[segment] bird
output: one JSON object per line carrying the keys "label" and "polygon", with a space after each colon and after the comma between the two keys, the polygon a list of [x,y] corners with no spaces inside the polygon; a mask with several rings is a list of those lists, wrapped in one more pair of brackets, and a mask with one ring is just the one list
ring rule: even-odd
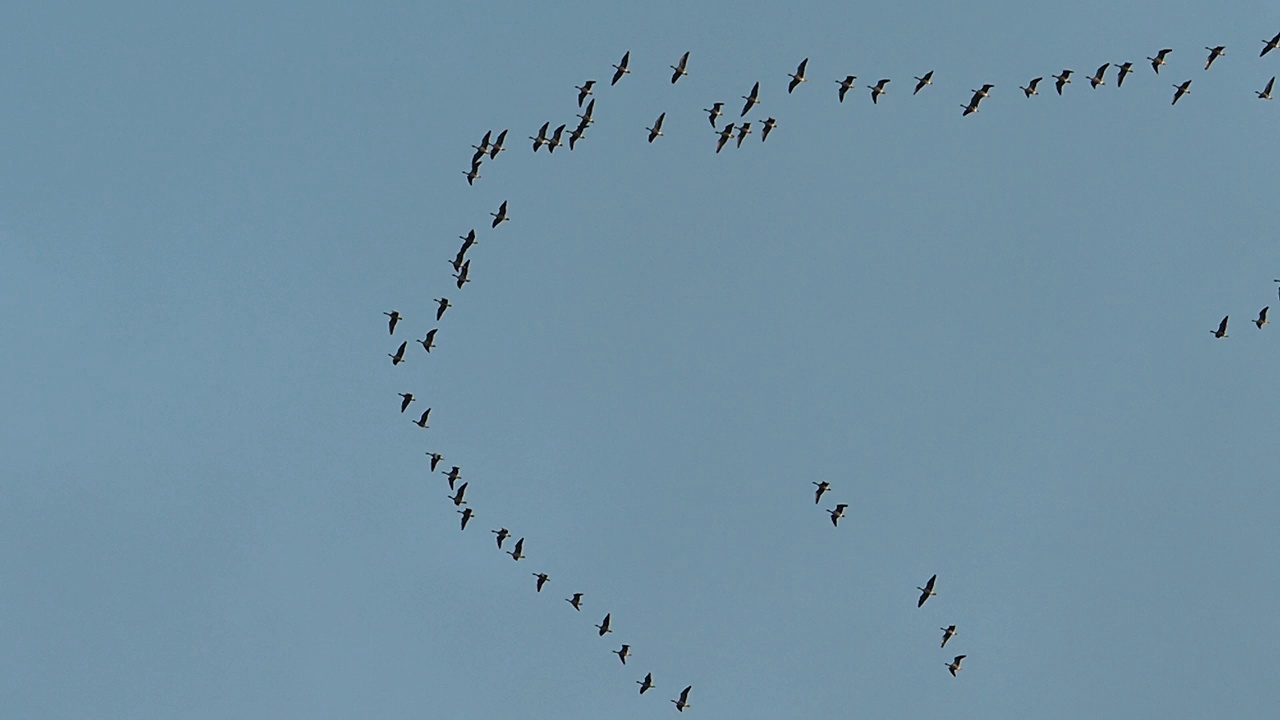
{"label": "bird", "polygon": [[464,241],[460,252],[464,253],[473,245],[477,243],[477,237],[474,228],[471,228],[466,236],[457,236]]}
{"label": "bird", "polygon": [[756,82],[748,96],[741,96],[746,101],[742,110],[740,116],[745,116],[753,106],[759,103],[759,82]]}
{"label": "bird", "polygon": [[618,655],[623,665],[627,664],[626,663],[626,658],[630,655],[629,646],[628,644],[622,644],[621,649],[616,651],[612,651],[613,653]]}
{"label": "bird", "polygon": [[610,632],[611,613],[607,613],[601,624],[595,626],[598,630],[601,637]]}
{"label": "bird", "polygon": [[885,85],[891,80],[886,78],[878,81],[871,89],[871,99],[873,100],[873,104],[878,104],[878,97],[886,92]]}
{"label": "bird", "polygon": [[586,80],[582,86],[575,86],[575,89],[578,90],[578,98],[577,103],[579,108],[581,108],[585,99],[589,96],[593,95],[593,87],[596,82],[595,80]]}
{"label": "bird", "polygon": [[979,111],[980,98],[976,96],[966,105],[962,105],[963,110],[962,117]]}
{"label": "bird", "polygon": [[788,74],[791,80],[788,86],[788,94],[792,93],[796,87],[807,81],[805,75],[808,59],[806,57],[797,67],[795,74]]}
{"label": "bird", "polygon": [[569,135],[568,145],[570,150],[574,150],[577,141],[581,140],[583,138],[586,127],[586,123],[579,123]]}
{"label": "bird", "polygon": [[1063,91],[1063,87],[1071,82],[1069,79],[1073,71],[1069,69],[1064,69],[1061,75],[1052,75],[1056,80],[1055,86],[1058,94],[1061,95]]}
{"label": "bird", "polygon": [[1263,91],[1255,93],[1259,99],[1269,100],[1272,99],[1272,95],[1271,95],[1276,78],[1274,75],[1268,82]]}
{"label": "bird", "polygon": [[571,604],[571,605],[575,610],[580,612],[581,606],[581,600],[584,594],[579,592],[580,593],[574,593],[572,597],[565,600]]}
{"label": "bird", "polygon": [[957,634],[956,625],[952,624],[944,628],[940,628],[944,632],[941,642],[941,648],[944,648],[948,641]]}
{"label": "bird", "polygon": [[460,271],[457,272],[454,276],[456,280],[456,284],[459,291],[463,287],[465,283],[470,282],[469,273],[470,260],[467,260],[463,265]]}
{"label": "bird", "polygon": [[397,311],[393,310],[393,311],[382,313],[390,318],[388,324],[389,330],[389,334],[394,334],[395,328],[402,316]]}
{"label": "bird", "polygon": [[763,124],[762,135],[762,142],[765,141],[772,130],[777,126],[777,122],[775,118],[769,116]]}
{"label": "bird", "polygon": [[849,504],[842,503],[837,505],[834,509],[828,511],[830,515],[831,521],[834,527],[838,527],[838,521],[844,516],[844,512],[848,505]]}
{"label": "bird", "polygon": [[702,110],[708,113],[711,126],[714,128],[718,119],[723,113],[722,109],[724,104],[723,102],[714,102],[711,108]]}
{"label": "bird", "polygon": [[844,80],[836,80],[835,82],[840,86],[838,93],[839,101],[842,103],[848,90],[853,89],[857,75],[847,75]]}
{"label": "bird", "polygon": [[398,393],[398,395],[402,397],[401,409],[401,413],[404,413],[409,405],[414,399],[414,395],[411,393]]}
{"label": "bird", "polygon": [[487,154],[490,148],[490,142],[492,134],[492,130],[488,130],[484,135],[480,144],[470,146],[478,151],[476,156],[483,156]]}
{"label": "bird", "polygon": [[1150,57],[1146,58],[1151,62],[1154,71],[1158,74],[1161,66],[1167,64],[1167,55],[1173,51],[1171,48],[1165,48],[1158,52],[1155,57]]}
{"label": "bird", "polygon": [[681,712],[692,705],[688,702],[688,696],[692,687],[691,685],[685,688],[680,694],[679,699],[673,699],[672,701],[675,705],[677,710]]}
{"label": "bird", "polygon": [[451,469],[447,471],[442,471],[442,474],[446,474],[448,483],[451,490],[454,488],[455,483],[460,477],[460,467],[455,465],[451,467]]}
{"label": "bird", "polygon": [[437,323],[441,319],[445,311],[452,306],[447,298],[441,297],[443,298],[433,299],[433,301],[437,302],[438,306],[436,314]]}
{"label": "bird", "polygon": [[495,228],[502,222],[509,220],[507,213],[507,208],[508,202],[504,200],[501,204],[497,213],[491,213],[489,214],[495,218],[492,223],[492,227]]}
{"label": "bird", "polygon": [[552,137],[548,142],[548,149],[549,153],[554,153],[554,149],[563,145],[562,139],[563,133],[567,126],[567,124],[560,124],[553,133]]}
{"label": "bird", "polygon": [[428,421],[429,415],[431,411],[431,408],[427,408],[421,415],[419,419],[413,422],[421,428],[425,429],[429,428]]}
{"label": "bird", "polygon": [[550,123],[549,121],[544,123],[538,131],[537,136],[532,136],[528,139],[535,141],[533,143],[533,150],[535,153],[544,145],[548,144],[549,141],[546,135]]}
{"label": "bird", "polygon": [[641,686],[639,692],[642,696],[647,691],[655,686],[652,680],[652,673],[647,673],[643,680],[635,681]]}
{"label": "bird", "polygon": [[466,502],[463,498],[468,485],[468,483],[464,483],[458,487],[454,496],[447,496],[451,500],[452,500],[455,506],[460,506]]}
{"label": "bird", "polygon": [[1176,105],[1177,101],[1185,94],[1190,94],[1189,86],[1191,85],[1192,80],[1188,80],[1183,83],[1173,85],[1176,89],[1171,105]]}
{"label": "bird", "polygon": [[1263,40],[1264,44],[1264,47],[1260,53],[1259,57],[1265,56],[1266,54],[1280,46],[1280,33],[1278,33],[1270,40]]}
{"label": "bird", "polygon": [[1044,78],[1040,77],[1035,77],[1030,81],[1026,87],[1019,87],[1024,93],[1027,98],[1038,95],[1037,84]]}
{"label": "bird", "polygon": [[1261,330],[1264,325],[1269,324],[1267,317],[1269,306],[1266,306],[1260,310],[1258,317],[1253,323]]}
{"label": "bird", "polygon": [[537,579],[536,588],[536,592],[541,592],[542,589],[546,582],[550,579],[548,574],[544,573],[532,573]]}
{"label": "bird", "polygon": [[676,65],[670,66],[673,71],[671,82],[673,85],[683,76],[688,75],[687,69],[687,65],[690,54],[690,51],[686,51],[681,57]]}
{"label": "bird", "polygon": [[716,148],[716,153],[718,154],[726,143],[732,138],[734,130],[734,124],[730,123],[723,128],[719,133],[719,137]]}
{"label": "bird", "polygon": [[924,587],[916,588],[922,592],[918,600],[917,607],[922,607],[929,597],[936,595],[934,589],[938,575],[934,574],[927,582]]}
{"label": "bird", "polygon": [[826,481],[819,482],[810,482],[817,487],[815,494],[815,504],[819,503],[821,498],[824,493],[831,489],[830,483]]}
{"label": "bird", "polygon": [[663,122],[665,118],[665,111],[659,115],[652,128],[645,128],[649,131],[648,142],[651,143],[658,137],[662,136],[663,134],[661,130]]}
{"label": "bird", "polygon": [[1218,327],[1215,331],[1210,331],[1217,339],[1228,337],[1227,333],[1227,329],[1229,316],[1224,316]]}
{"label": "bird", "polygon": [[913,95],[917,94],[922,89],[926,86],[932,85],[932,78],[935,71],[931,70],[920,77],[914,77],[917,83],[913,91]]}
{"label": "bird", "polygon": [[431,458],[429,471],[434,472],[436,469],[439,463],[443,458],[443,454],[436,452],[427,452],[426,454]]}
{"label": "bird", "polygon": [[522,537],[517,542],[513,550],[508,552],[513,558],[513,560],[518,561],[526,557],[523,553],[523,546],[524,538]]}
{"label": "bird", "polygon": [[595,100],[593,99],[588,104],[584,113],[575,116],[581,119],[580,127],[584,129],[592,124],[594,121],[593,117]]}
{"label": "bird", "polygon": [[505,527],[497,530],[490,531],[495,534],[498,548],[501,549],[503,541],[511,534]]}
{"label": "bird", "polygon": [[1225,46],[1218,46],[1210,47],[1206,46],[1205,49],[1209,51],[1205,66],[1205,70],[1208,70],[1209,68],[1217,58],[1225,55]]}
{"label": "bird", "polygon": [[1117,87],[1122,87],[1124,80],[1128,74],[1132,73],[1132,62],[1125,62],[1118,65]]}
{"label": "bird", "polygon": [[619,64],[613,65],[615,72],[611,81],[611,86],[616,84],[624,75],[631,73],[628,67],[630,54],[628,50],[622,58]]}
{"label": "bird", "polygon": [[968,105],[964,106],[965,110],[961,115],[964,116],[978,111],[981,101],[989,96],[990,89],[995,86],[990,84],[985,84],[980,89],[974,90]]}
{"label": "bird", "polygon": [[1107,69],[1110,65],[1110,63],[1103,63],[1098,69],[1090,80],[1091,87],[1094,89],[1100,85],[1104,85],[1105,83],[1104,76]]}
{"label": "bird", "polygon": [[737,147],[740,148],[746,136],[751,133],[751,122],[745,122],[740,126],[737,138]]}
{"label": "bird", "polygon": [[499,135],[497,139],[493,144],[490,150],[489,155],[490,159],[496,159],[497,155],[505,149],[504,146],[505,141],[508,130],[504,129]]}
{"label": "bird", "polygon": [[946,664],[952,676],[955,677],[957,673],[961,668],[961,661],[968,656],[964,655],[956,655],[952,662]]}
{"label": "bird", "polygon": [[432,347],[435,347],[434,340],[436,334],[439,328],[434,328],[427,332],[425,339],[416,341],[423,346],[425,351],[429,353]]}
{"label": "bird", "polygon": [[387,354],[391,357],[393,366],[397,365],[403,362],[404,355],[407,345],[407,341],[401,343],[401,344],[394,354]]}
{"label": "bird", "polygon": [[466,527],[471,518],[474,517],[474,513],[470,507],[457,511],[461,516],[461,530],[465,530]]}

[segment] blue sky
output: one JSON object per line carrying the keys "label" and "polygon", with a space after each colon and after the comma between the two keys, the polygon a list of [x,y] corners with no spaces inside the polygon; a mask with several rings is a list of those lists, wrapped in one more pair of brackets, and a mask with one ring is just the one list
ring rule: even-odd
{"label": "blue sky", "polygon": [[[1280,26],[1272,4],[1079,3],[1069,11],[1020,3],[655,3],[619,8],[599,3],[377,4],[227,2],[201,10],[158,3],[13,8],[0,31],[4,168],[0,178],[0,301],[7,310],[0,423],[0,705],[14,718],[654,717],[689,683],[697,718],[1086,716],[1269,717],[1280,574],[1273,509],[1277,331],[1247,322],[1276,298],[1273,172],[1280,104],[1254,98],[1280,62],[1257,53]],[[575,85],[598,79],[596,123],[574,152],[530,153],[526,135],[576,119]],[[733,122],[753,82],[761,82],[753,136],[717,155],[703,108],[723,100]],[[464,533],[425,451],[461,466],[476,517]],[[507,150],[465,185],[470,147],[489,129],[511,128]],[[1068,67],[1077,74],[1064,94],[1024,99],[1017,86]],[[438,325],[437,348],[392,368],[385,354]],[[456,291],[447,262],[473,226],[471,283]],[[1136,62],[1125,87],[1086,85],[1099,63]],[[499,525],[528,540],[518,565],[492,545]],[[996,86],[977,115],[961,118],[960,107],[984,81]],[[632,74],[608,88],[609,66],[630,49]],[[915,587],[936,572],[939,594],[918,610]],[[667,67],[689,49],[691,74],[672,87]],[[787,75],[807,56],[809,82],[787,96]],[[840,105],[833,81],[852,72],[859,84]],[[513,220],[490,230],[488,214],[506,199]],[[911,77],[932,69],[935,85],[911,97]],[[1221,44],[1228,54],[1205,72],[1203,46]],[[665,135],[650,146],[644,129],[663,111]],[[875,107],[866,90],[879,77],[894,79]],[[431,299],[444,294],[455,304],[437,325]],[[1189,79],[1193,93],[1171,108],[1172,84]],[[1143,58],[1175,48],[1158,77]],[[938,628],[953,622],[961,633],[940,651]],[[811,499],[815,479],[835,486],[819,507]],[[592,626],[609,611],[615,632],[601,640]],[[641,698],[634,683],[649,671],[658,687]],[[957,679],[943,665],[957,653],[969,655]],[[850,503],[838,530],[823,509]],[[761,144],[758,123],[772,115],[779,127]],[[634,653],[624,668],[610,652],[626,642]],[[405,315],[393,339],[381,312]],[[1208,334],[1229,313],[1229,339]],[[409,423],[430,405],[431,430]],[[419,396],[402,416],[397,392]],[[584,592],[580,615],[562,599]],[[552,576],[537,595],[531,572]]]}

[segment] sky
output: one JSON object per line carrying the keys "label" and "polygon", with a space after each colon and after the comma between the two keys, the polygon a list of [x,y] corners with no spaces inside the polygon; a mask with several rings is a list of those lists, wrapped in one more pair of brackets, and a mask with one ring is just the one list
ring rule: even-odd
{"label": "sky", "polygon": [[[1280,329],[1249,324],[1276,297],[1280,258],[1272,233],[1280,105],[1254,96],[1280,68],[1280,53],[1257,55],[1280,26],[1275,4],[1078,3],[1069,9],[1015,2],[779,3],[287,3],[230,1],[214,5],[41,3],[9,9],[1,29],[0,305],[6,309],[0,373],[0,705],[11,718],[656,717],[690,684],[691,717],[1271,717],[1279,569],[1273,436]],[[575,150],[531,153],[527,135],[577,119],[576,84],[597,79],[595,122]],[[754,135],[718,154],[704,108],[723,100],[731,123],[755,81]],[[461,467],[474,520],[463,532],[443,474],[427,470],[430,451]],[[465,184],[472,143],[507,127],[507,149]],[[448,262],[473,227],[471,283],[456,289]],[[1124,88],[1086,83],[1100,63],[1135,62]],[[527,539],[518,564],[494,546],[497,527]],[[959,110],[982,82],[996,86],[975,115]],[[786,95],[787,74],[808,56],[808,82]],[[629,49],[632,73],[610,88],[611,66]],[[668,67],[688,50],[690,74],[672,86]],[[917,586],[937,573],[937,595],[917,609]],[[1144,59],[1165,46],[1174,50],[1158,76]],[[1060,97],[1048,78],[1067,67],[1076,73]],[[840,104],[834,81],[850,73],[858,84]],[[912,97],[912,78],[932,68],[934,84]],[[489,215],[505,200],[512,219],[494,230]],[[1171,107],[1172,85],[1190,79],[1192,93]],[[867,90],[880,77],[893,79],[875,106]],[[664,111],[664,136],[649,144],[646,129]],[[850,506],[837,529],[824,512],[839,502]],[[641,697],[634,683],[650,671],[658,687]],[[411,341],[439,327],[430,355]],[[1204,46],[1228,48],[1207,72]],[[437,324],[433,297],[454,303]],[[1038,98],[1017,88],[1043,75]],[[409,422],[431,406],[429,430]],[[389,337],[385,311],[405,318]],[[833,486],[815,505],[812,481]],[[386,357],[410,340],[403,365]],[[1229,338],[1209,334],[1229,314]],[[940,650],[942,625],[960,633]],[[958,678],[944,664],[967,654]]]}

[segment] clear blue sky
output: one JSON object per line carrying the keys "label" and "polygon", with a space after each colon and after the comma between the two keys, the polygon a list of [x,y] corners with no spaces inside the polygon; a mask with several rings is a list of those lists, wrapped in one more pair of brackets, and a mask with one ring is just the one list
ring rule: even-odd
{"label": "clear blue sky", "polygon": [[[0,705],[6,718],[649,718],[675,712],[668,701],[691,683],[692,717],[1263,718],[1273,714],[1280,564],[1275,517],[1278,326],[1257,330],[1248,321],[1276,298],[1275,179],[1280,105],[1253,96],[1280,67],[1280,53],[1257,57],[1280,23],[1275,4],[1078,3],[1067,9],[1023,3],[557,3],[255,3],[233,1],[202,8],[166,3],[44,4],[10,8],[0,29],[0,293],[6,341],[0,354]],[[598,79],[596,122],[575,151],[531,154],[526,136],[576,118],[575,84]],[[753,82],[761,82],[753,136],[717,155],[703,108],[723,100],[733,122]],[[461,533],[443,475],[427,473],[428,449],[461,466],[476,519]],[[511,128],[507,150],[465,185],[470,147],[489,129]],[[406,363],[393,369],[385,353],[435,327],[433,297],[452,298],[430,357],[411,342]],[[473,226],[471,284],[453,289],[447,261]],[[1087,86],[1099,63],[1136,62],[1124,88]],[[519,564],[493,547],[499,525],[528,540]],[[978,114],[961,119],[960,107],[984,81],[996,86]],[[609,88],[610,65],[629,49],[633,74]],[[809,81],[788,97],[786,76],[807,56]],[[915,587],[936,572],[939,594],[918,610]],[[688,49],[691,74],[672,87],[667,67]],[[1060,98],[1047,78],[1065,67],[1077,74]],[[513,220],[491,231],[488,214],[506,199]],[[859,84],[839,105],[834,80],[852,72]],[[663,111],[666,135],[649,146],[644,129]],[[913,98],[911,77],[932,69],[935,83]],[[1221,44],[1228,53],[1206,73],[1204,46]],[[1193,93],[1171,108],[1172,84],[1189,78]],[[882,76],[893,80],[875,107],[866,88]],[[1016,89],[1035,75],[1047,80],[1030,101]],[[1143,58],[1175,48],[1158,77]],[[601,640],[592,626],[608,611],[616,632]],[[815,479],[835,486],[819,507],[811,499]],[[939,627],[953,622],[961,633],[941,651]],[[659,687],[641,698],[634,683],[648,671]],[[969,655],[957,679],[943,665],[957,652]],[[838,530],[823,509],[851,504]],[[626,642],[635,653],[624,668],[610,652]],[[768,115],[780,124],[765,144],[757,132]],[[393,339],[382,312],[405,315]],[[1229,313],[1229,339],[1208,334]],[[430,405],[431,430],[409,423]],[[420,398],[401,416],[397,392]],[[562,599],[585,592],[580,615]],[[541,595],[530,573],[552,575]]]}

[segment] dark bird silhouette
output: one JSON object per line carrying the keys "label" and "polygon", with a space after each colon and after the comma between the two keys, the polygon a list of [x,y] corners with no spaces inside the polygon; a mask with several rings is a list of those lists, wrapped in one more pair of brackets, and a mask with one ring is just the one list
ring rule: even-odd
{"label": "dark bird silhouette", "polygon": [[740,96],[746,101],[742,110],[740,116],[745,116],[755,105],[759,103],[759,82],[756,82],[748,96]]}
{"label": "dark bird silhouette", "polygon": [[541,126],[536,136],[532,136],[528,139],[533,140],[533,150],[535,153],[543,146],[548,144],[549,140],[547,136],[547,132],[549,127],[549,120]]}
{"label": "dark bird silhouette", "polygon": [[596,81],[594,80],[586,80],[583,85],[574,87],[578,90],[578,96],[577,103],[579,108],[581,108],[585,99],[593,94],[593,87]]}
{"label": "dark bird silhouette", "polygon": [[984,99],[990,97],[990,92],[995,86],[987,82],[978,89],[972,91],[974,94],[973,98]]}
{"label": "dark bird silhouette", "polygon": [[745,122],[739,127],[739,131],[737,137],[737,147],[741,147],[745,137],[751,133],[751,122]]}
{"label": "dark bird silhouette", "polygon": [[476,151],[472,159],[472,165],[475,166],[489,153],[491,147],[490,142],[492,130],[486,132],[480,145],[471,145]]}
{"label": "dark bird silhouette", "polygon": [[1099,86],[1105,84],[1105,73],[1110,64],[1111,63],[1104,63],[1099,67],[1095,73],[1090,79],[1091,88],[1095,89]]}
{"label": "dark bird silhouette", "polygon": [[981,98],[975,96],[967,105],[962,105],[963,110],[962,117],[978,112]]}
{"label": "dark bird silhouette", "polygon": [[711,126],[715,128],[717,120],[723,113],[722,109],[724,104],[723,102],[715,102],[712,107],[703,111],[708,113]]}
{"label": "dark bird silhouette", "polygon": [[648,142],[651,143],[658,137],[662,136],[663,134],[661,130],[665,117],[665,111],[658,116],[658,117],[652,127],[646,128],[649,132],[648,138]]}
{"label": "dark bird silhouette", "polygon": [[470,282],[469,273],[470,260],[466,260],[463,264],[461,269],[454,276],[458,290],[462,289],[465,283]]}
{"label": "dark bird silhouette", "polygon": [[477,235],[473,227],[466,236],[457,236],[464,241],[459,252],[459,257],[467,251],[473,245],[477,243]]}
{"label": "dark bird silhouette", "polygon": [[1177,102],[1183,95],[1190,94],[1189,86],[1191,85],[1192,80],[1188,80],[1180,84],[1173,85],[1176,89],[1171,105],[1176,105]]}
{"label": "dark bird silhouette", "polygon": [[1259,57],[1263,57],[1271,51],[1280,46],[1280,33],[1278,33],[1270,40],[1263,40],[1264,44],[1264,47],[1260,53]]}
{"label": "dark bird silhouette", "polygon": [[763,125],[762,134],[762,142],[767,140],[767,138],[772,131],[777,125],[776,118],[770,117],[766,119]]}
{"label": "dark bird silhouette", "polygon": [[580,612],[581,606],[581,600],[584,594],[579,592],[580,593],[574,593],[571,598],[566,599],[571,605],[575,610]]}
{"label": "dark bird silhouette", "polygon": [[474,516],[473,510],[469,507],[457,512],[461,515],[461,530],[465,530],[468,523]]}
{"label": "dark bird silhouette", "polygon": [[593,117],[595,100],[594,99],[588,103],[585,113],[576,116],[581,120],[579,127],[585,130],[585,128],[590,126],[594,121]]}
{"label": "dark bird silhouette", "polygon": [[836,83],[840,86],[838,93],[839,101],[842,103],[847,92],[854,87],[857,76],[855,75],[847,75],[844,80],[837,80]]}
{"label": "dark bird silhouette", "polygon": [[687,50],[681,57],[676,65],[669,67],[673,70],[673,74],[671,78],[671,83],[674,84],[683,76],[687,75],[687,65],[690,54]]}
{"label": "dark bird silhouette", "polygon": [[490,213],[490,215],[494,217],[491,227],[495,228],[502,222],[509,220],[507,210],[508,202],[504,200],[501,204],[497,213]]}
{"label": "dark bird silhouette", "polygon": [[830,483],[826,481],[819,482],[811,482],[811,484],[815,485],[817,488],[815,492],[815,504],[818,504],[823,494],[831,489]]}
{"label": "dark bird silhouette", "polygon": [[1035,77],[1029,82],[1027,86],[1020,88],[1024,93],[1027,98],[1038,95],[1037,85],[1044,78],[1040,77]]}
{"label": "dark bird silhouette", "polygon": [[611,621],[611,613],[607,613],[601,624],[594,626],[599,630],[598,634],[602,637],[611,631],[610,625]]}
{"label": "dark bird silhouette", "polygon": [[507,552],[512,556],[514,561],[518,561],[526,557],[523,553],[523,546],[524,538],[522,537],[517,542],[513,550]]}
{"label": "dark bird silhouette", "polygon": [[402,316],[396,311],[394,310],[390,312],[384,312],[383,314],[389,316],[389,321],[388,325],[389,329],[389,334],[393,335],[396,327]]}
{"label": "dark bird silhouette", "polygon": [[1215,331],[1210,331],[1214,336],[1214,337],[1219,339],[1227,337],[1227,329],[1229,316],[1224,316],[1218,327]]}
{"label": "dark bird silhouette", "polygon": [[613,65],[615,72],[611,81],[611,86],[616,84],[624,75],[630,73],[629,67],[629,58],[630,54],[628,50],[622,58],[619,64]]}
{"label": "dark bird silhouette", "polygon": [[460,467],[455,465],[451,467],[451,469],[447,471],[442,471],[442,473],[447,475],[447,480],[451,491],[454,487],[455,483],[460,477]]}
{"label": "dark bird silhouette", "polygon": [[1117,87],[1122,87],[1124,81],[1128,74],[1132,73],[1132,62],[1125,62],[1118,65]]}
{"label": "dark bird silhouette", "polygon": [[431,410],[431,408],[427,408],[421,415],[421,417],[413,423],[423,429],[429,429],[428,420]]}
{"label": "dark bird silhouette", "polygon": [[927,86],[932,85],[932,78],[935,71],[931,70],[922,76],[913,78],[917,81],[917,83],[913,91],[913,95],[917,94],[922,89]]}
{"label": "dark bird silhouette", "polygon": [[537,579],[536,588],[536,592],[540,592],[545,584],[549,579],[549,575],[545,573],[532,573]]}
{"label": "dark bird silhouette", "polygon": [[401,409],[401,413],[404,413],[409,405],[414,399],[414,395],[411,393],[398,393],[398,395],[402,397]]}
{"label": "dark bird silhouette", "polygon": [[627,664],[626,663],[626,658],[630,655],[629,644],[622,644],[620,650],[612,651],[613,653],[618,655],[623,665]]}
{"label": "dark bird silhouette", "polygon": [[788,94],[792,93],[796,87],[807,81],[805,75],[808,59],[806,57],[797,67],[795,74],[788,74],[791,80],[788,86]]}
{"label": "dark bird silhouette", "polygon": [[834,509],[827,511],[829,512],[831,521],[834,527],[838,527],[838,522],[844,515],[845,510],[849,505],[842,503],[837,505]]}
{"label": "dark bird silhouette", "polygon": [[929,597],[936,595],[934,589],[938,575],[934,574],[927,582],[925,586],[916,588],[921,591],[921,593],[917,605],[918,608],[923,606]]}
{"label": "dark bird silhouette", "polygon": [[1264,325],[1269,324],[1267,317],[1269,306],[1266,306],[1260,310],[1258,317],[1253,323],[1261,330]]}
{"label": "dark bird silhouette", "polygon": [[392,361],[393,366],[400,364],[403,360],[405,351],[407,347],[407,341],[403,341],[394,354],[388,354]]}
{"label": "dark bird silhouette", "polygon": [[583,138],[587,124],[588,123],[582,122],[571,131],[568,141],[568,146],[571,151],[575,149],[576,143]]}
{"label": "dark bird silhouette", "polygon": [[946,664],[952,676],[955,677],[960,669],[962,660],[968,656],[966,655],[956,655],[952,662]]}
{"label": "dark bird silhouette", "polygon": [[429,471],[433,472],[436,470],[439,463],[444,458],[443,454],[435,452],[428,452],[427,455],[431,458]]}
{"label": "dark bird silhouette", "polygon": [[719,133],[719,138],[717,142],[716,151],[717,155],[721,151],[724,146],[733,136],[735,127],[733,123],[730,123],[723,128]]}
{"label": "dark bird silhouette", "polygon": [[655,687],[652,680],[652,673],[647,673],[643,680],[637,681],[635,682],[641,686],[639,692],[642,696],[647,691]]}
{"label": "dark bird silhouette", "polygon": [[500,528],[500,529],[490,531],[496,535],[497,545],[500,550],[504,541],[510,534],[506,528]]}
{"label": "dark bird silhouette", "polygon": [[1205,49],[1209,51],[1205,66],[1205,70],[1208,70],[1215,60],[1220,57],[1225,55],[1225,46],[1218,46],[1210,47],[1206,46]]}
{"label": "dark bird silhouette", "polygon": [[497,155],[505,149],[504,145],[508,130],[504,129],[500,134],[490,149],[489,155],[490,159],[496,159]]}
{"label": "dark bird silhouette", "polygon": [[940,648],[944,648],[948,641],[957,634],[956,625],[952,624],[944,628],[940,628],[943,632]]}
{"label": "dark bird silhouette", "polygon": [[1167,64],[1167,55],[1173,51],[1171,48],[1165,48],[1158,52],[1155,57],[1150,57],[1146,58],[1151,62],[1154,71],[1158,74],[1161,66]]}
{"label": "dark bird silhouette", "polygon": [[1272,76],[1263,90],[1263,91],[1255,93],[1259,99],[1269,100],[1272,99],[1272,92],[1276,77]]}
{"label": "dark bird silhouette", "polygon": [[1056,90],[1059,95],[1062,95],[1063,89],[1065,85],[1071,82],[1069,78],[1072,75],[1073,71],[1069,69],[1064,69],[1061,75],[1053,75],[1056,81],[1055,86]]}
{"label": "dark bird silhouette", "polygon": [[680,694],[679,699],[673,699],[672,701],[675,705],[677,710],[681,712],[692,705],[688,702],[688,696],[692,687],[691,685],[685,688]]}
{"label": "dark bird silhouette", "polygon": [[568,124],[562,124],[557,127],[548,143],[548,151],[553,154],[555,149],[564,144],[562,140],[563,134]]}
{"label": "dark bird silhouette", "polygon": [[457,507],[467,502],[463,499],[468,485],[468,483],[464,483],[457,488],[455,495],[447,496]]}
{"label": "dark bird silhouette", "polygon": [[436,333],[438,332],[438,328],[433,328],[427,333],[425,338],[416,342],[423,346],[425,351],[429,353],[433,347],[435,347],[434,341]]}
{"label": "dark bird silhouette", "polygon": [[871,89],[871,99],[873,100],[873,104],[878,104],[878,97],[886,92],[885,85],[891,80],[889,79],[885,78],[878,81]]}
{"label": "dark bird silhouette", "polygon": [[446,310],[452,306],[447,298],[441,297],[443,298],[433,299],[438,305],[436,316],[437,322],[441,319]]}

